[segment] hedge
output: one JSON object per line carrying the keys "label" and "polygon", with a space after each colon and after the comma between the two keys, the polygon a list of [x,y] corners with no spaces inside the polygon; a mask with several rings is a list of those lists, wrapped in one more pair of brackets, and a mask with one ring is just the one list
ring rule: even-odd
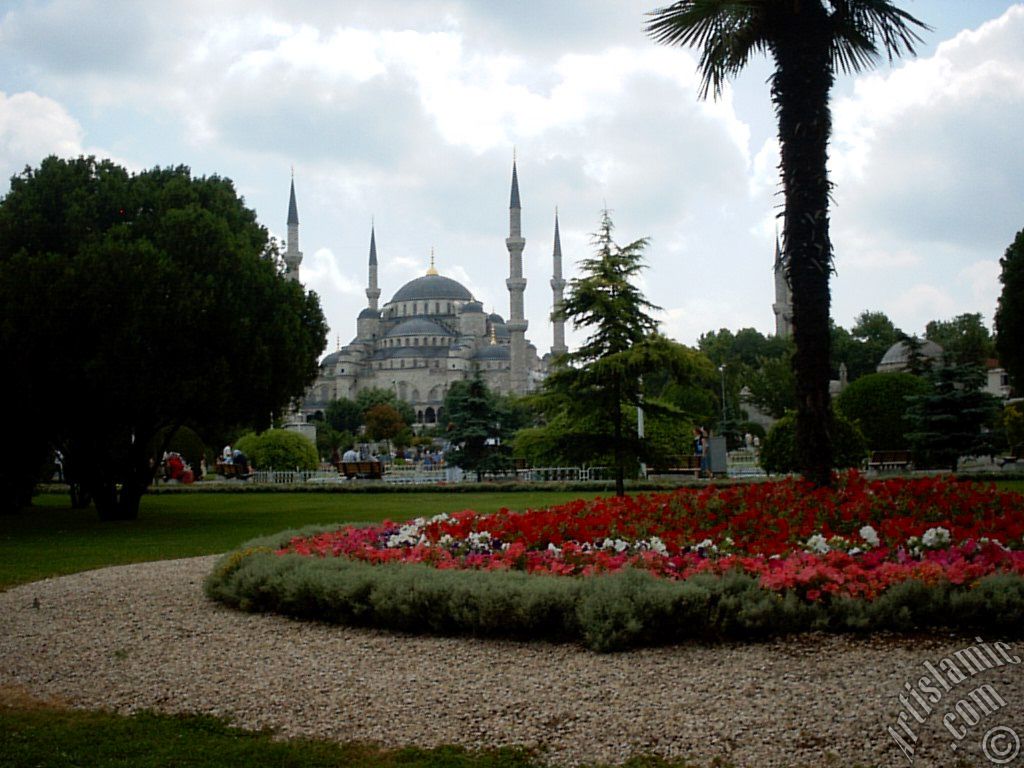
{"label": "hedge", "polygon": [[701,575],[684,581],[668,581],[637,570],[583,578],[531,575],[522,572],[442,570],[419,564],[374,565],[341,558],[315,558],[274,552],[294,536],[305,536],[332,528],[314,527],[254,540],[220,558],[203,586],[208,597],[244,611],[277,613],[312,620],[420,634],[455,635],[580,643],[599,653],[689,640],[753,640],[808,631],[846,632],[905,631],[944,629],[1019,635],[1024,629],[1024,577],[1005,575],[987,576],[970,589],[944,583],[905,582],[891,587],[875,600],[835,599],[809,603],[794,595],[762,589],[756,578],[736,571],[722,576]]}

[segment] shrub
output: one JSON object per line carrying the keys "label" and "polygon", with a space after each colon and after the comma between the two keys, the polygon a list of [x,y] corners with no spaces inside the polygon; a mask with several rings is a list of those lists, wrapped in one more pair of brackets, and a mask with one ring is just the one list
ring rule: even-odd
{"label": "shrub", "polygon": [[869,448],[876,450],[891,450],[908,449],[911,445],[905,435],[910,426],[905,418],[909,405],[906,398],[924,394],[929,391],[928,381],[905,372],[869,374],[854,381],[838,396],[835,403],[837,412],[858,425],[866,440]]}
{"label": "shrub", "polygon": [[208,597],[249,612],[275,612],[307,619],[417,633],[495,637],[554,642],[574,641],[600,653],[691,640],[758,639],[806,631],[857,632],[942,628],[1019,634],[1024,623],[1024,577],[1007,573],[985,577],[972,587],[910,581],[894,584],[873,600],[845,598],[807,602],[792,591],[781,593],[762,587],[754,576],[735,571],[718,576],[704,573],[679,582],[658,578],[644,571],[630,570],[581,578],[526,574],[522,572],[439,570],[423,564],[376,565],[340,557],[320,558],[273,552],[296,535],[309,535],[320,528],[257,539],[220,559],[203,585]]}
{"label": "shrub", "polygon": [[253,466],[263,469],[292,470],[315,470],[319,465],[319,459],[315,445],[305,437],[297,432],[281,429],[272,429],[259,434],[249,433],[238,439],[234,447],[245,453]]}
{"label": "shrub", "polygon": [[[796,431],[795,414],[790,413],[775,423],[762,443],[760,454],[760,463],[763,469],[770,474],[783,474],[796,471]],[[834,449],[833,468],[844,468],[859,467],[867,455],[867,444],[863,435],[855,425],[842,415],[837,413],[834,417],[834,427],[833,431]]]}

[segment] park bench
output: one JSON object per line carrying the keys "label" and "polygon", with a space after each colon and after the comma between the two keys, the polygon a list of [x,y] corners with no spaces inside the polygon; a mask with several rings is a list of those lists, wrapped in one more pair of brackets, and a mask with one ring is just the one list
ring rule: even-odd
{"label": "park bench", "polygon": [[348,479],[382,479],[383,473],[383,466],[380,461],[364,460],[349,462],[342,461],[337,464],[338,472]]}
{"label": "park bench", "polygon": [[652,470],[649,474],[656,475],[678,475],[689,474],[695,477],[699,475],[701,471],[701,457],[697,455],[680,456],[673,466],[656,468]]}
{"label": "park bench", "polygon": [[1000,457],[999,464],[1002,467],[1008,464],[1017,464],[1024,456],[1024,444],[1014,447],[1009,454]]}
{"label": "park bench", "polygon": [[867,464],[868,469],[881,470],[886,470],[907,469],[911,464],[911,456],[910,451],[904,450],[885,450],[872,452]]}
{"label": "park bench", "polygon": [[244,480],[250,478],[250,469],[248,465],[219,462],[216,465],[216,473],[222,476],[226,479],[239,479]]}

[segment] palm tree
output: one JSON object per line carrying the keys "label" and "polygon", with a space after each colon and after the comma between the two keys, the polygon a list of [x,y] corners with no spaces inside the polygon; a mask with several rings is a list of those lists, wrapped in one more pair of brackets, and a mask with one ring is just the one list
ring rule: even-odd
{"label": "palm tree", "polygon": [[874,63],[883,49],[890,61],[904,52],[913,55],[915,44],[921,41],[915,29],[929,28],[888,0],[682,0],[650,13],[646,31],[656,42],[700,48],[701,97],[720,96],[726,80],[740,73],[753,53],[771,54],[776,67],[769,83],[778,122],[784,204],[784,244],[782,257],[793,296],[793,332],[796,350],[793,360],[798,399],[797,418],[798,462],[805,477],[818,485],[830,485],[832,463],[830,378],[830,280],[833,253],[829,236],[827,155],[831,126],[829,97],[837,69],[845,73],[862,71]]}

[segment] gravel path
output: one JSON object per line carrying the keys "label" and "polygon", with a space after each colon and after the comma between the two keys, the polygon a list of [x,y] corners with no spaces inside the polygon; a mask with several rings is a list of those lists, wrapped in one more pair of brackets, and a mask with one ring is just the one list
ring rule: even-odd
{"label": "gravel path", "polygon": [[[140,709],[220,714],[245,727],[275,727],[282,735],[378,742],[387,746],[456,743],[472,747],[510,745],[536,747],[551,764],[570,766],[582,762],[620,763],[636,750],[686,758],[707,766],[717,757],[739,766],[908,765],[886,728],[896,723],[904,683],[914,683],[925,673],[922,662],[935,664],[974,641],[949,637],[853,639],[823,635],[756,645],[685,646],[600,656],[573,646],[403,636],[236,612],[205,600],[200,587],[215,558],[207,557],[110,568],[29,584],[0,593],[0,688],[39,697],[56,697],[74,706],[130,712]],[[909,719],[917,736],[915,766],[989,765],[978,744],[993,725],[1012,726],[1024,739],[1024,664],[1007,664],[985,671],[946,692],[922,725]],[[942,715],[986,682],[1008,703],[976,724],[958,743],[942,725]],[[1024,657],[1024,643],[1015,643],[1009,652]],[[1024,766],[1024,756],[1008,763]]]}

